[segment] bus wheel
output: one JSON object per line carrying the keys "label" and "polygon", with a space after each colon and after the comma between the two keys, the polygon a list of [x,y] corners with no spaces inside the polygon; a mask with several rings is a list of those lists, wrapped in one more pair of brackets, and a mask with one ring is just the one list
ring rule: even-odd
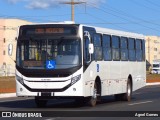
{"label": "bus wheel", "polygon": [[131,81],[132,80],[128,79],[127,86],[127,90],[123,97],[124,100],[129,102],[130,100],[131,102],[132,92],[132,88]]}
{"label": "bus wheel", "polygon": [[43,100],[37,97],[35,97],[35,102],[38,108],[41,108],[46,107],[47,103],[47,100]]}
{"label": "bus wheel", "polygon": [[98,98],[97,93],[97,83],[94,84],[93,94],[89,99],[88,104],[93,107],[96,106],[97,100],[97,96]]}

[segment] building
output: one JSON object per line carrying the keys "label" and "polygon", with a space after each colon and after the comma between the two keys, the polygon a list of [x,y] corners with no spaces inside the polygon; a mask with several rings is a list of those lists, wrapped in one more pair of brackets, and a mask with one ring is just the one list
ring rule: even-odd
{"label": "building", "polygon": [[[0,76],[13,76],[15,72],[15,62],[14,62],[16,54],[16,45],[17,41],[16,41],[18,26],[26,24],[30,24],[32,23],[24,20],[16,19],[0,19]],[[9,56],[8,53],[8,45],[11,44],[13,45],[13,51],[12,56]]]}
{"label": "building", "polygon": [[160,37],[156,36],[146,36],[145,40],[146,38],[146,53],[147,67],[148,68],[153,64],[153,60],[160,59]]}

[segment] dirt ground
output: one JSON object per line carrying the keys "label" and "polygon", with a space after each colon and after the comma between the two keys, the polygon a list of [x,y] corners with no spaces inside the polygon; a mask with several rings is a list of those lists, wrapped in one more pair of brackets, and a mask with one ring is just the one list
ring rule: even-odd
{"label": "dirt ground", "polygon": [[160,75],[156,74],[147,74],[147,83],[158,82],[160,82]]}
{"label": "dirt ground", "polygon": [[[15,77],[0,77],[0,94],[3,93],[11,93],[16,92],[16,88]],[[155,74],[151,74],[147,73],[147,83],[158,82],[160,82],[160,75]]]}
{"label": "dirt ground", "polygon": [[15,88],[16,88],[15,77],[0,77],[0,93],[12,93],[16,91]]}

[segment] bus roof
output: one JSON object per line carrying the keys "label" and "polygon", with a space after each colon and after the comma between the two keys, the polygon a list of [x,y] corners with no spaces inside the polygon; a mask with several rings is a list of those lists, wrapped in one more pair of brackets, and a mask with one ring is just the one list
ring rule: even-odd
{"label": "bus roof", "polygon": [[117,30],[105,28],[92,26],[84,25],[82,26],[91,27],[95,28],[96,32],[99,33],[107,34],[111,35],[115,35],[123,37],[128,37],[140,39],[145,39],[145,36],[142,34],[135,33],[131,32],[128,32]]}
{"label": "bus roof", "polygon": [[[55,22],[43,23],[33,23],[28,25],[43,25],[56,24],[75,24],[75,22],[71,21],[65,21],[63,22]],[[23,25],[22,24],[22,26],[23,26]]]}
{"label": "bus roof", "polygon": [[[117,30],[106,28],[92,26],[81,24],[77,24],[75,25],[79,25],[87,27],[91,27],[95,29],[97,33],[107,34],[111,35],[115,35],[124,37],[128,37],[140,39],[145,39],[144,35],[142,34],[134,33],[132,32],[128,32]],[[72,21],[63,21],[65,22],[60,22],[46,23],[34,23],[29,25],[29,26],[32,25],[42,25],[57,24],[64,24],[68,25],[66,24],[70,25],[69,24],[73,25],[76,23]],[[27,25],[23,25],[21,26],[25,26]]]}

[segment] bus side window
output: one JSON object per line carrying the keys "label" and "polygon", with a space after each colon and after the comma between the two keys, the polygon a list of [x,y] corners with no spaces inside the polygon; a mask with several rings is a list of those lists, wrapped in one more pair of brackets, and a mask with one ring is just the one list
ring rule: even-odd
{"label": "bus side window", "polygon": [[89,45],[90,42],[88,37],[85,37],[84,46],[84,56],[85,62],[88,62],[90,60],[89,47],[88,49]]}
{"label": "bus side window", "polygon": [[128,41],[128,45],[129,49],[128,47],[129,51],[129,60],[132,61],[136,61],[136,57],[135,48],[135,39],[131,38],[130,37]]}
{"label": "bus side window", "polygon": [[121,37],[121,60],[123,61],[127,61],[128,59],[128,38],[124,37]]}
{"label": "bus side window", "polygon": [[142,54],[142,40],[138,39],[136,41],[136,60],[138,61],[142,61],[142,57],[143,59]]}
{"label": "bus side window", "polygon": [[102,43],[101,38],[102,38],[101,34],[94,34],[93,45],[94,43],[94,57],[96,61],[102,60],[103,59],[102,56]]}
{"label": "bus side window", "polygon": [[112,60],[111,51],[111,36],[109,35],[103,35],[102,43],[103,45],[102,44],[103,50],[103,56],[105,61],[109,61]]}
{"label": "bus side window", "polygon": [[112,56],[113,60],[118,61],[120,60],[120,38],[117,36],[112,36]]}

